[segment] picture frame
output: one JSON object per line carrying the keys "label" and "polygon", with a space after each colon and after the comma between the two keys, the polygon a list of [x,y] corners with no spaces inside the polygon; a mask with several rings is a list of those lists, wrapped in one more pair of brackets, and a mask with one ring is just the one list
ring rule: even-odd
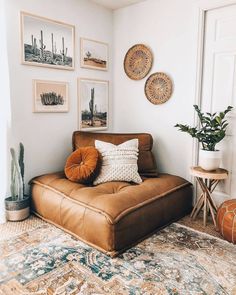
{"label": "picture frame", "polygon": [[88,78],[78,78],[78,118],[79,130],[86,131],[104,130],[108,129],[109,121],[109,81],[105,80],[92,79]]}
{"label": "picture frame", "polygon": [[33,113],[52,113],[56,112],[57,113],[68,112],[69,108],[68,83],[60,81],[38,80],[34,79],[33,82]]}
{"label": "picture frame", "polygon": [[25,65],[37,66],[67,70],[74,70],[75,58],[75,26],[51,19],[20,11],[21,25],[21,63]]}
{"label": "picture frame", "polygon": [[108,71],[109,57],[109,47],[108,43],[103,42],[85,38],[81,38],[80,41],[81,45],[80,60],[81,67],[84,68],[92,69],[97,70]]}

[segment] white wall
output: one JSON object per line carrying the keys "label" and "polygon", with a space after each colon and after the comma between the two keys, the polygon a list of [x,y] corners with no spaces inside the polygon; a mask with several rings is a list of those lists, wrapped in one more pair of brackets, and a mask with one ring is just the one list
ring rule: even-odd
{"label": "white wall", "polygon": [[6,28],[5,15],[4,13],[5,9],[5,5],[4,0],[0,0],[0,37],[1,41],[0,52],[0,73],[1,81],[0,104],[1,105],[0,112],[0,177],[0,223],[5,220],[4,211],[4,204],[3,200],[5,196],[7,191],[8,181],[8,162],[7,158],[8,152],[8,148],[7,135],[9,127],[10,117],[10,94],[9,75],[8,60],[6,36]]}
{"label": "white wall", "polygon": [[[9,145],[17,147],[21,140],[25,146],[25,160],[26,182],[33,177],[40,174],[61,170],[63,169],[66,158],[71,151],[71,140],[72,132],[78,129],[77,114],[77,77],[83,77],[94,78],[112,81],[112,60],[110,59],[109,72],[81,69],[79,63],[80,59],[80,37],[85,37],[106,42],[110,44],[110,53],[112,50],[112,12],[86,0],[49,0],[45,1],[39,0],[6,0],[6,12],[10,77],[12,118],[9,142]],[[64,22],[70,24],[75,25],[75,71],[70,71],[39,67],[31,66],[21,65],[20,60],[20,11],[24,11]],[[32,106],[33,100],[32,93],[32,79],[36,79],[60,81],[69,81],[70,111],[67,113],[32,113]]]}
{"label": "white wall", "polygon": [[[155,143],[153,150],[157,159],[159,170],[170,173],[180,175],[189,179],[189,169],[192,159],[192,139],[185,134],[180,133],[174,126],[178,122],[193,124],[193,109],[195,90],[197,39],[197,22],[198,12],[195,0],[149,0],[115,11],[114,16],[113,62],[114,70],[113,124],[115,132],[148,132],[153,135]],[[134,81],[128,78],[123,69],[123,61],[125,54],[130,47],[137,43],[143,43],[147,45],[152,49],[154,57],[154,63],[150,74],[156,72],[162,71],[168,74],[172,79],[174,86],[173,94],[170,100],[162,105],[153,105],[146,98],[144,92],[144,86],[146,79],[138,81]]]}

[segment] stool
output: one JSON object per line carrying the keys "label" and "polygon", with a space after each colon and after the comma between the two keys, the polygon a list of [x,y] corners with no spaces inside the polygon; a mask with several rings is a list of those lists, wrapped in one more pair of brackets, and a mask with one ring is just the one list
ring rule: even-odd
{"label": "stool", "polygon": [[223,237],[230,242],[235,243],[236,243],[236,199],[232,199],[226,201],[222,203],[217,212],[217,225],[220,232]]}
{"label": "stool", "polygon": [[228,176],[228,171],[220,168],[213,171],[208,171],[204,170],[200,167],[191,167],[190,172],[191,175],[195,177],[201,188],[202,192],[194,207],[192,211],[191,216],[194,220],[199,213],[202,208],[203,208],[203,218],[204,226],[206,226],[207,216],[208,209],[210,212],[215,226],[216,228],[215,212],[216,214],[217,208],[217,207],[212,196],[212,194],[216,187],[220,181],[226,179]]}

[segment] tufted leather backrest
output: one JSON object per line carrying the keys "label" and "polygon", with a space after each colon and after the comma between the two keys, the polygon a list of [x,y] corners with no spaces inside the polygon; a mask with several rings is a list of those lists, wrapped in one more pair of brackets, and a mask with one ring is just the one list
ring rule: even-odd
{"label": "tufted leather backrest", "polygon": [[156,162],[154,156],[151,151],[153,144],[153,139],[151,135],[147,133],[129,133],[125,134],[111,133],[99,133],[93,132],[75,131],[72,138],[73,150],[75,150],[80,147],[89,146],[95,146],[95,140],[99,140],[112,143],[113,144],[118,145],[126,141],[131,139],[138,138],[139,142],[139,149],[138,166],[140,175],[150,177],[157,177],[157,171]]}

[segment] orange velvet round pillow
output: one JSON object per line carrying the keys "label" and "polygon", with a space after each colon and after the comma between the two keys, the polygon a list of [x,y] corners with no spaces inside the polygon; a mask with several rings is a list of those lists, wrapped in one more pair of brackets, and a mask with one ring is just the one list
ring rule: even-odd
{"label": "orange velvet round pillow", "polygon": [[83,147],[79,148],[72,153],[67,159],[64,171],[67,178],[72,181],[82,183],[89,183],[93,181],[97,175],[98,167],[99,154],[98,150],[94,147]]}

